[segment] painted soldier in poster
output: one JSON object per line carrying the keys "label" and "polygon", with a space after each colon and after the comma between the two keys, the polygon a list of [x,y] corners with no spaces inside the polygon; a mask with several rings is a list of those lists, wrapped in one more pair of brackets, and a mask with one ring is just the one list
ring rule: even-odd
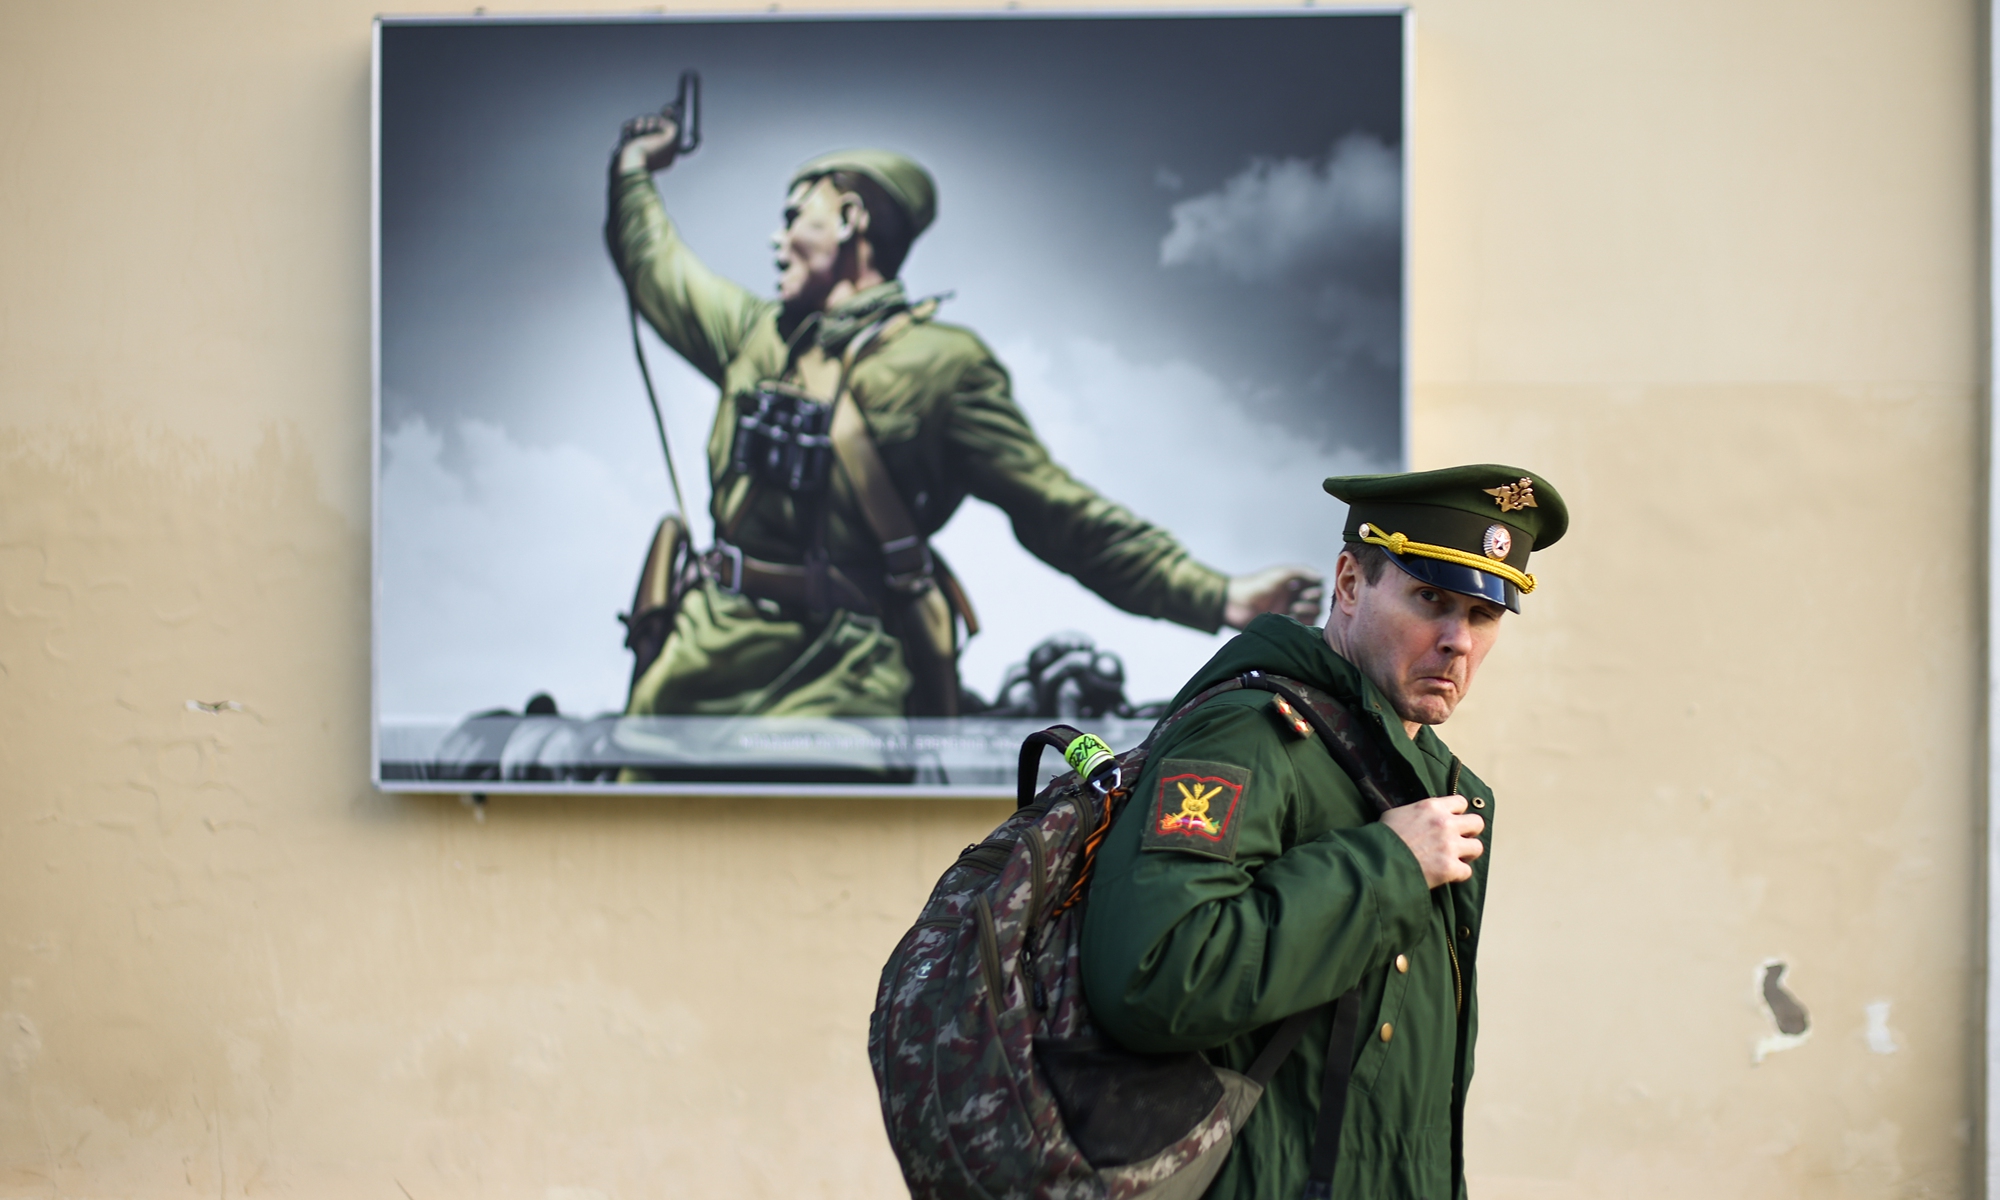
{"label": "painted soldier in poster", "polygon": [[657,545],[650,569],[680,561],[661,608],[650,615],[661,628],[649,645],[634,626],[637,664],[627,715],[956,716],[963,710],[956,655],[978,623],[970,598],[928,542],[969,495],[1003,509],[1023,547],[1121,609],[1211,632],[1274,611],[1312,620],[1321,601],[1321,578],[1311,568],[1280,566],[1233,578],[1199,562],[1170,534],[1095,491],[1053,460],[1012,398],[1008,373],[971,331],[937,321],[938,299],[911,300],[897,277],[907,253],[937,215],[937,188],[927,170],[903,155],[875,148],[822,154],[794,172],[774,242],[778,296],[768,300],[707,270],[680,238],[652,181],[684,144],[670,114],[631,120],[612,161],[607,243],[633,305],[668,345],[722,390],[707,450],[716,545],[698,556]]}

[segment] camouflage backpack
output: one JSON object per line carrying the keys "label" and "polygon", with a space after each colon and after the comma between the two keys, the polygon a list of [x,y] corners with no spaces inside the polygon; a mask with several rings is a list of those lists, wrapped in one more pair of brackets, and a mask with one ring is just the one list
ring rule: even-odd
{"label": "camouflage backpack", "polygon": [[[1117,756],[1100,739],[1061,724],[1030,736],[1022,750],[1018,809],[983,841],[968,848],[940,879],[924,909],[885,965],[870,1024],[869,1049],[889,1137],[914,1200],[1195,1200],[1205,1191],[1273,1074],[1321,1008],[1285,1020],[1246,1074],[1211,1066],[1199,1053],[1153,1055],[1130,1052],[1097,1033],[1084,1000],[1080,968],[1082,909],[1094,855],[1162,731],[1212,696],[1243,687],[1272,692],[1275,715],[1301,737],[1316,734],[1379,812],[1392,806],[1383,781],[1401,791],[1384,746],[1333,698],[1292,680],[1251,671],[1203,691],[1158,724],[1141,746]],[[1344,1072],[1327,1083],[1311,1176],[1330,1181],[1347,1088]],[[1352,1046],[1358,989],[1334,1003],[1334,1046]],[[1034,795],[1042,748],[1056,747],[1073,769]],[[1351,1063],[1351,1051],[1329,1059]]]}

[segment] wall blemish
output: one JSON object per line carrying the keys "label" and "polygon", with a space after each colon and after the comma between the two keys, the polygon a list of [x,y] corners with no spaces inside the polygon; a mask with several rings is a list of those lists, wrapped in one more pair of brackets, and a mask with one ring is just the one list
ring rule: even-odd
{"label": "wall blemish", "polygon": [[1794,1048],[1804,1043],[1810,1035],[1810,1017],[1804,1005],[1785,985],[1790,965],[1779,958],[1767,958],[1758,965],[1755,976],[1756,1000],[1771,1019],[1775,1027],[1775,1032],[1759,1039],[1754,1047],[1753,1064],[1761,1064],[1770,1054]]}
{"label": "wall blemish", "polygon": [[1900,1041],[1888,1024],[1892,1001],[1880,1000],[1864,1005],[1865,1024],[1864,1037],[1870,1051],[1877,1054],[1893,1054],[1900,1048]]}

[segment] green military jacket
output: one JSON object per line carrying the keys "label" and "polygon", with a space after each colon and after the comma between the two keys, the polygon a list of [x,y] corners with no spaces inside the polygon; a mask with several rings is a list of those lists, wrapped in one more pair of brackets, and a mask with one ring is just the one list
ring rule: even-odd
{"label": "green military jacket", "polygon": [[[1163,733],[1133,794],[1099,853],[1081,948],[1086,995],[1099,1026],[1130,1049],[1151,1052],[1202,1050],[1215,1064],[1245,1071],[1277,1022],[1362,985],[1362,1019],[1333,1195],[1350,1200],[1450,1200],[1463,1195],[1461,1122],[1477,1030],[1476,951],[1489,857],[1480,857],[1468,882],[1428,890],[1415,858],[1393,831],[1382,825],[1320,743],[1282,731],[1266,693],[1244,689],[1211,699]],[[1279,616],[1263,616],[1223,648],[1176,700],[1253,668],[1296,678],[1335,694],[1412,764],[1433,795],[1445,795],[1451,754],[1427,727],[1412,741],[1384,698],[1312,628]],[[1265,1200],[1300,1196],[1314,1137],[1330,1017],[1322,1015],[1278,1072],[1208,1193],[1209,1200]],[[1491,836],[1494,808],[1490,791],[1467,770],[1459,785]],[[1206,815],[1189,828],[1181,782],[1193,778]]]}
{"label": "green military jacket", "polygon": [[[853,370],[849,387],[895,484],[923,533],[939,530],[968,495],[993,503],[1010,515],[1016,535],[1029,551],[1124,610],[1213,632],[1221,623],[1227,577],[1193,560],[1176,539],[1080,482],[1052,459],[1011,397],[1008,374],[978,338],[963,328],[916,320],[884,344],[872,345]],[[737,398],[786,373],[791,325],[781,305],[713,274],[688,250],[671,223],[647,172],[638,169],[613,180],[608,238],[612,255],[642,315],[671,347],[720,388],[722,397],[707,449],[717,533],[754,557],[797,564],[808,541],[807,519],[785,495],[761,494],[730,467]],[[882,555],[843,472],[832,472],[825,546],[831,563],[881,572]],[[892,282],[862,292],[807,332],[831,355],[878,318],[908,307],[900,283]]]}

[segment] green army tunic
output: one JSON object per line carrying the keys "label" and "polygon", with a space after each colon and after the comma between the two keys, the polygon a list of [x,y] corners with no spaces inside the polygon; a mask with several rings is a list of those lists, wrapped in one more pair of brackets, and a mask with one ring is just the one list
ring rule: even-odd
{"label": "green army tunic", "polygon": [[[1474,963],[1489,857],[1477,858],[1470,881],[1429,890],[1416,859],[1393,831],[1382,825],[1318,741],[1282,732],[1264,692],[1242,690],[1210,699],[1163,734],[1129,803],[1100,852],[1088,903],[1081,960],[1093,1019],[1128,1048],[1149,1052],[1203,1050],[1215,1064],[1244,1071],[1278,1021],[1362,986],[1362,1018],[1333,1194],[1351,1200],[1452,1200],[1463,1195],[1460,1130],[1477,1026]],[[1297,678],[1336,695],[1412,764],[1433,795],[1445,795],[1451,754],[1427,727],[1412,741],[1384,698],[1312,628],[1269,614],[1223,648],[1176,700],[1253,668]],[[1206,1196],[1211,1200],[1267,1200],[1301,1195],[1315,1133],[1330,1016],[1321,1016],[1278,1072]],[[1185,806],[1167,781],[1192,776],[1223,785],[1206,807],[1206,830],[1161,832]],[[1491,792],[1466,770],[1459,785],[1491,835]]]}
{"label": "green army tunic", "polygon": [[[942,527],[969,494],[1006,511],[1022,546],[1124,610],[1213,632],[1221,623],[1227,577],[1195,561],[1173,537],[1082,484],[1052,459],[1011,397],[1008,375],[989,350],[968,330],[918,318],[876,338],[853,368],[848,385],[897,490],[926,537]],[[716,534],[752,557],[783,564],[801,563],[814,514],[732,470],[737,400],[768,380],[786,379],[789,336],[813,337],[834,358],[858,332],[910,307],[899,282],[868,288],[802,332],[776,300],[762,298],[706,269],[678,237],[647,172],[635,169],[614,179],[607,236],[615,261],[640,312],[670,346],[721,389],[721,400],[707,448]],[[900,646],[873,615],[839,610],[820,618],[710,586],[690,591],[662,655],[632,688],[631,714],[901,715],[911,682]],[[825,545],[829,561],[854,579],[881,580],[885,561],[843,471],[836,464],[826,496]]]}

